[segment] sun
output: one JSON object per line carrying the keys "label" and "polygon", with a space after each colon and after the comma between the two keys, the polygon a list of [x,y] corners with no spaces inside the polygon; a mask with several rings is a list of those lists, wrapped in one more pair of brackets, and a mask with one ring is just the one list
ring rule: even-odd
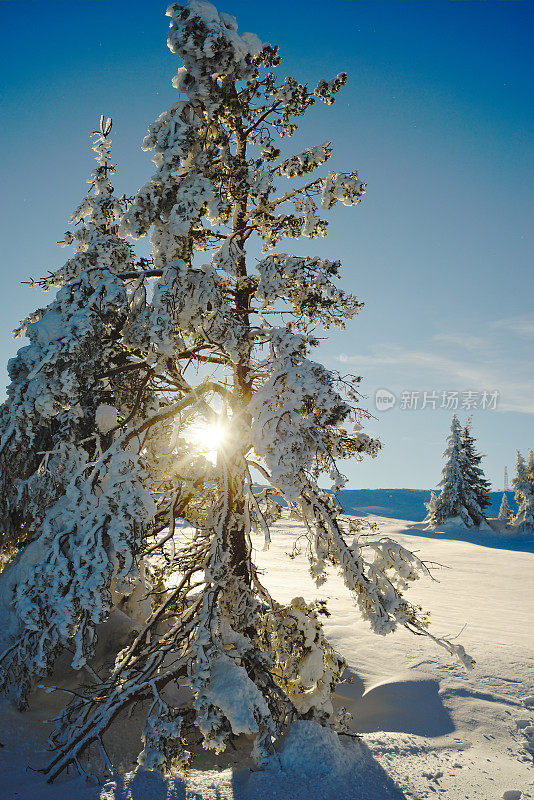
{"label": "sun", "polygon": [[228,439],[228,428],[220,423],[198,423],[190,427],[187,433],[187,438],[194,447],[207,458],[215,463],[218,453],[224,446]]}

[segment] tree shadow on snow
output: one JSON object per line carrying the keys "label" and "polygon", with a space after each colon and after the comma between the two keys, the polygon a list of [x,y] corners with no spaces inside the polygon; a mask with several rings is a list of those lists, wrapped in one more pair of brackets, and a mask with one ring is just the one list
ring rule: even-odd
{"label": "tree shadow on snow", "polygon": [[[102,795],[107,800],[406,800],[406,796],[380,765],[364,741],[335,733],[307,720],[294,723],[280,743],[278,755],[265,770],[252,769],[249,753],[251,741],[242,736],[236,743],[237,747],[218,756],[200,753],[193,763],[194,768],[184,777],[167,780],[153,772],[140,771],[107,784]],[[353,716],[352,730],[357,733],[386,732],[405,733],[428,737],[438,737],[455,731],[454,725],[440,698],[438,682],[430,679],[393,681],[380,684],[365,691],[362,679],[348,669],[345,681],[336,688],[335,705],[345,707]]]}
{"label": "tree shadow on snow", "polygon": [[356,740],[342,735],[337,737],[347,757],[345,763],[341,763],[328,752],[321,749],[311,749],[290,768],[274,773],[268,771],[260,772],[235,772],[233,778],[233,800],[407,800],[406,796],[373,756],[368,746],[361,740]]}
{"label": "tree shadow on snow", "polygon": [[[250,755],[252,740],[244,735],[235,740],[235,746],[218,755],[200,748],[194,755],[192,766],[185,776],[167,779],[153,771],[140,770],[108,781],[102,791],[101,800],[406,800],[406,796],[376,760],[368,746],[360,739],[337,734],[310,721],[295,721],[277,746],[277,753],[265,770],[254,769]],[[452,729],[450,719],[440,703],[435,681],[409,681],[383,685],[364,692],[364,684],[359,676],[347,669],[344,683],[340,685],[336,705],[342,705],[355,715],[355,731],[403,731],[428,735],[439,735]],[[409,706],[422,707],[421,717],[428,717],[428,724],[414,717]]]}
{"label": "tree shadow on snow", "polygon": [[291,732],[282,743],[279,756],[264,770],[241,768],[191,770],[184,778],[166,779],[154,772],[141,771],[107,782],[100,797],[106,800],[407,800],[405,795],[377,762],[368,747],[362,741],[334,734],[311,722],[297,722],[292,727]]}

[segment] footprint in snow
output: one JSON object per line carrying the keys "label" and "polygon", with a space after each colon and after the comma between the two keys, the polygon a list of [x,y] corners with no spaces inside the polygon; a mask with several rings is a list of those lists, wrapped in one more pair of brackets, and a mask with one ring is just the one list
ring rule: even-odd
{"label": "footprint in snow", "polygon": [[[530,755],[534,757],[534,719],[529,717],[527,718],[516,718],[515,722],[517,730],[521,733],[526,740],[525,745],[526,749]],[[534,710],[534,696],[529,696],[522,699],[523,703],[528,710]]]}

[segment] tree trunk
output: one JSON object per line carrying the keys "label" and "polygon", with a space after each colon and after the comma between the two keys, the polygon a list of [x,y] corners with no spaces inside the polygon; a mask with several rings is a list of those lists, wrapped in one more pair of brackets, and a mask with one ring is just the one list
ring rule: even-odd
{"label": "tree trunk", "polygon": [[232,457],[226,464],[228,479],[228,495],[229,511],[224,532],[224,548],[230,555],[230,568],[235,576],[249,586],[251,579],[249,565],[250,554],[246,534],[245,514],[244,473],[239,464],[242,458],[240,453],[240,458]]}
{"label": "tree trunk", "polygon": [[[235,576],[249,586],[251,581],[249,564],[250,554],[246,535],[245,512],[245,490],[244,455],[238,444],[237,451],[229,457],[227,463],[229,483],[229,495],[230,511],[225,533],[225,548],[230,552],[230,565]],[[250,324],[248,311],[250,300],[250,288],[247,283],[247,270],[244,250],[246,238],[245,227],[248,202],[248,193],[235,193],[232,226],[236,241],[242,252],[236,267],[237,282],[235,298],[236,311],[244,327],[248,331]],[[253,394],[248,353],[234,368],[234,390],[240,404],[246,405]],[[244,175],[248,171],[247,158],[247,140],[244,130],[242,120],[238,118],[235,125],[237,169],[238,180],[234,186],[239,185],[240,173]],[[234,101],[238,103],[238,96],[234,85],[232,93]]]}

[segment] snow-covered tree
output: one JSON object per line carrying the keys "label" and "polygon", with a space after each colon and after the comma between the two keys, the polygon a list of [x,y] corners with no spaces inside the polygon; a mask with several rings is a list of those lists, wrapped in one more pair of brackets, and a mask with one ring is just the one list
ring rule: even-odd
{"label": "snow-covered tree", "polygon": [[93,134],[97,165],[89,179],[90,191],[70,218],[75,230],[65,235],[64,245],[74,244],[74,253],[64,266],[38,283],[43,289],[57,288],[56,299],[27,318],[16,333],[26,333],[29,341],[9,363],[8,398],[0,409],[0,505],[2,517],[0,544],[5,562],[22,553],[30,542],[31,554],[25,556],[29,569],[24,581],[15,586],[14,607],[19,623],[14,633],[15,642],[0,660],[5,683],[14,686],[19,705],[24,706],[33,677],[47,673],[60,649],[69,642],[76,650],[73,663],[78,669],[92,652],[95,625],[106,618],[111,606],[111,582],[138,580],[134,556],[152,515],[153,501],[146,487],[146,470],[127,434],[113,440],[119,418],[139,423],[141,407],[130,414],[130,402],[139,378],[121,374],[129,356],[121,340],[121,329],[128,315],[128,299],[123,276],[134,268],[132,247],[116,232],[121,206],[109,179],[116,167],[110,162],[111,120],[101,118],[100,129]]}
{"label": "snow-covered tree", "polygon": [[127,312],[123,282],[114,274],[132,267],[132,247],[116,235],[116,220],[120,207],[109,178],[115,168],[110,163],[109,121],[102,120],[94,144],[98,166],[90,176],[91,190],[70,220],[79,227],[65,235],[64,245],[75,243],[75,253],[63,267],[39,283],[43,288],[58,287],[57,297],[49,306],[38,309],[23,322],[15,335],[27,334],[30,344],[20,349],[8,366],[11,383],[7,390],[8,398],[0,410],[0,504],[2,523],[0,541],[4,551],[16,550],[35,536],[52,501],[64,492],[67,483],[78,459],[76,443],[94,429],[96,408],[119,402],[108,380],[100,377],[105,363],[120,363],[123,350],[117,337]]}
{"label": "snow-covered tree", "polygon": [[424,521],[427,521],[431,523],[437,506],[438,500],[438,495],[435,491],[431,491],[429,502],[424,504],[427,510],[427,514]]}
{"label": "snow-covered tree", "polygon": [[531,485],[534,486],[534,451],[529,449],[529,453],[526,464],[527,472]]}
{"label": "snow-covered tree", "polygon": [[490,482],[485,478],[483,470],[480,465],[483,456],[478,453],[476,447],[476,441],[471,432],[471,418],[469,418],[466,423],[462,431],[462,445],[467,458],[467,468],[466,479],[471,490],[475,497],[476,502],[476,506],[472,506],[471,516],[475,525],[479,525],[485,518],[484,512],[491,504],[489,493],[491,486]]}
{"label": "snow-covered tree", "polygon": [[515,491],[515,499],[518,507],[518,511],[514,517],[513,522],[520,534],[530,534],[534,533],[534,457],[530,453],[527,464],[522,454],[517,451],[516,474],[512,481],[512,485]]}
{"label": "snow-covered tree", "polygon": [[[203,746],[221,752],[239,733],[253,736],[255,761],[266,762],[275,742],[296,716],[336,723],[330,696],[344,663],[324,638],[317,607],[297,598],[285,606],[276,602],[262,584],[252,557],[251,535],[260,534],[269,542],[276,494],[298,511],[307,532],[312,575],[321,584],[328,565],[338,566],[363,618],[381,635],[401,627],[429,637],[469,666],[472,662],[461,645],[432,635],[425,614],[403,596],[408,584],[429,571],[419,558],[388,538],[362,534],[360,523],[347,522],[332,495],[319,487],[325,476],[336,490],[346,483],[336,460],[376,455],[379,444],[363,433],[357,378],[333,372],[311,358],[316,327],[342,326],[358,312],[362,302],[339,288],[340,261],[289,254],[274,248],[282,240],[325,236],[327,223],[322,214],[338,203],[352,207],[360,202],[366,187],[355,171],[312,174],[330,159],[329,141],[290,155],[277,146],[296,131],[298,121],[318,99],[330,105],[347,80],[344,73],[311,89],[291,77],[278,81],[273,70],[281,63],[277,49],[238,29],[235,19],[202,0],[170,5],[169,47],[183,61],[172,83],[182,96],[150,126],[143,147],[153,152],[156,174],[141,188],[122,219],[118,236],[151,237],[153,263],[133,266],[125,257],[111,277],[127,286],[128,315],[120,330],[120,344],[130,356],[122,366],[110,368],[108,357],[103,358],[106,375],[143,375],[126,408],[115,403],[116,420],[99,452],[88,455],[65,491],[66,502],[52,505],[42,524],[43,551],[33,576],[16,587],[17,611],[25,637],[57,646],[74,637],[77,668],[91,655],[93,620],[77,613],[81,602],[92,601],[99,621],[105,616],[111,580],[135,580],[135,569],[143,560],[152,585],[152,612],[136,637],[118,654],[113,671],[67,704],[52,738],[58,753],[46,771],[51,781],[101,735],[119,711],[140,700],[151,699],[139,763],[164,770],[185,764],[199,735]],[[84,555],[72,591],[56,581],[52,568],[66,575],[71,564],[61,562],[68,529],[68,553]],[[193,699],[175,707],[161,691],[176,681],[189,684]],[[195,521],[195,539],[183,544],[175,522],[182,516]],[[37,613],[31,602],[41,584],[45,589]],[[16,642],[0,664],[19,652]],[[258,474],[267,488],[254,488]],[[254,257],[258,241],[265,254]],[[16,669],[7,678],[17,684]],[[89,587],[81,601],[77,591]]]}
{"label": "snow-covered tree", "polygon": [[513,515],[509,505],[507,497],[506,492],[503,492],[503,494],[499,512],[498,519],[507,523],[509,523]]}
{"label": "snow-covered tree", "polygon": [[512,486],[515,492],[515,500],[519,508],[525,497],[530,493],[530,479],[527,464],[524,457],[519,450],[517,451],[516,466],[516,472],[514,477],[512,480]]}
{"label": "snow-covered tree", "polygon": [[469,458],[464,447],[465,430],[461,427],[458,417],[454,415],[451,423],[450,434],[447,440],[447,447],[444,453],[445,462],[440,483],[441,490],[440,494],[429,509],[428,522],[433,526],[440,525],[449,520],[459,520],[469,527],[479,524],[483,518],[483,513],[478,502],[472,477],[476,474],[473,469],[473,463]]}

